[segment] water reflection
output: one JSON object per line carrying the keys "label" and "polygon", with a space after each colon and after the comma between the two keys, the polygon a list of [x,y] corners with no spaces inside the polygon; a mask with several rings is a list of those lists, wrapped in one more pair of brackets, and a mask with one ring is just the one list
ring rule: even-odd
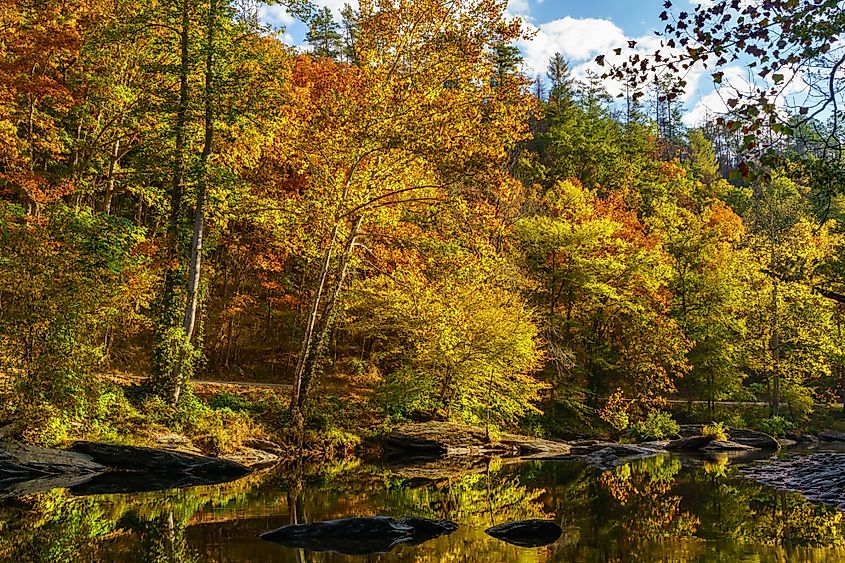
{"label": "water reflection", "polygon": [[[145,561],[160,562],[327,561],[514,561],[537,562],[568,561],[845,561],[842,513],[809,503],[796,494],[780,492],[744,479],[729,458],[694,460],[663,456],[639,461],[607,472],[565,462],[533,462],[514,464],[492,461],[468,475],[430,471],[427,476],[354,462],[318,468],[298,467],[253,475],[234,483],[175,491],[76,497],[63,490],[0,503],[0,561]],[[257,539],[259,534],[290,524],[369,515],[413,516],[459,523],[458,530],[416,546],[398,544],[390,553],[356,556],[281,547]],[[563,535],[550,546],[526,549],[487,536],[483,530],[505,522],[530,519],[552,520],[562,527]]]}

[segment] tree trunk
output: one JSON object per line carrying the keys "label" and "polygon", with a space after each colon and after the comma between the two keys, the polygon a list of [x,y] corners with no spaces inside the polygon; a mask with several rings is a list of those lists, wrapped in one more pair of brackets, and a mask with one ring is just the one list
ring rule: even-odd
{"label": "tree trunk", "polygon": [[103,212],[110,215],[115,183],[115,169],[120,156],[120,141],[119,139],[115,141],[112,152],[110,156],[108,174],[105,195],[104,194],[103,208]]}
{"label": "tree trunk", "polygon": [[294,375],[290,409],[291,413],[291,427],[301,429],[303,424],[302,415],[298,406],[304,402],[300,399],[303,394],[303,381],[307,358],[310,354],[312,343],[312,337],[318,318],[319,310],[328,275],[331,260],[337,239],[339,228],[339,222],[334,225],[330,239],[324,255],[323,261],[308,316]]}
{"label": "tree trunk", "polygon": [[317,369],[317,365],[325,347],[328,335],[332,326],[334,310],[347,275],[357,236],[365,216],[361,215],[356,221],[347,239],[335,279],[332,291],[319,315],[314,315],[312,331],[309,339],[314,341],[303,345],[303,350],[308,350],[298,363],[294,391],[295,404],[292,400],[292,423],[300,426],[297,430],[301,429],[309,389],[314,379]]}
{"label": "tree trunk", "polygon": [[780,392],[780,337],[779,316],[778,293],[778,282],[774,278],[772,293],[772,310],[773,318],[772,335],[770,344],[771,354],[773,364],[772,383],[772,393],[771,410],[772,416],[778,416],[779,412]]}
{"label": "tree trunk", "polygon": [[160,317],[157,329],[157,345],[155,362],[154,386],[157,393],[170,399],[180,394],[175,391],[176,383],[173,379],[173,367],[166,358],[171,358],[171,353],[168,332],[176,323],[178,317],[177,290],[180,265],[182,258],[180,248],[179,233],[185,170],[185,133],[189,108],[189,93],[188,82],[190,67],[189,49],[190,45],[190,0],[184,0],[181,9],[181,26],[179,32],[180,58],[179,75],[179,99],[176,110],[174,152],[170,191],[170,211],[167,230],[167,260]]}
{"label": "tree trunk", "polygon": [[209,0],[206,40],[206,59],[204,104],[205,108],[204,121],[204,142],[200,162],[199,178],[197,185],[193,232],[190,258],[185,311],[182,324],[185,340],[185,344],[180,351],[179,360],[175,367],[174,379],[173,403],[177,404],[191,371],[186,362],[186,355],[195,332],[200,288],[203,245],[204,237],[204,223],[208,175],[208,164],[213,150],[214,122],[213,102],[214,90],[213,74],[214,70],[214,55],[215,25],[217,14],[217,0]]}

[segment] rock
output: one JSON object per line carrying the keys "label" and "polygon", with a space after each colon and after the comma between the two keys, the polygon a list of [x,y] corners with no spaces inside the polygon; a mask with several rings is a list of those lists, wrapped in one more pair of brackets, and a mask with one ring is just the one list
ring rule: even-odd
{"label": "rock", "polygon": [[12,421],[4,421],[0,423],[0,442],[7,441],[11,441],[14,436],[20,433],[21,429],[21,425],[16,422]]}
{"label": "rock", "polygon": [[818,433],[818,438],[823,441],[834,442],[845,442],[845,433],[837,432],[827,430],[829,431],[823,431]]}
{"label": "rock", "polygon": [[280,457],[284,456],[286,453],[284,449],[280,445],[268,440],[258,439],[253,438],[244,441],[243,445],[246,447],[258,450],[275,454]]}
{"label": "rock", "polygon": [[244,446],[240,446],[233,451],[222,456],[222,458],[239,464],[246,467],[255,469],[268,467],[278,464],[281,458],[279,454],[269,451]]}
{"label": "rock", "polygon": [[91,457],[80,454],[25,445],[0,444],[0,498],[6,498],[46,491],[56,488],[67,488],[89,480],[96,475],[105,471],[106,467],[92,461]]}
{"label": "rock", "polygon": [[557,455],[570,453],[571,449],[570,445],[566,443],[538,438],[511,434],[503,434],[498,438],[498,443],[509,446],[517,451],[519,455],[526,456],[541,457],[547,454],[552,454]]}
{"label": "rock", "polygon": [[818,437],[814,435],[810,434],[797,434],[789,436],[791,439],[800,444],[818,444],[820,441]]}
{"label": "rock", "polygon": [[169,450],[176,451],[198,455],[202,455],[202,451],[197,447],[193,443],[189,438],[183,435],[175,433],[165,433],[157,435],[153,439],[156,447]]}
{"label": "rock", "polygon": [[661,441],[656,441],[644,442],[637,444],[640,448],[642,448],[656,452],[665,451],[666,448],[670,441],[668,440],[663,440]]}
{"label": "rock", "polygon": [[562,533],[562,528],[553,521],[535,519],[511,522],[489,528],[484,532],[493,537],[520,547],[538,547],[551,544],[558,540]]}
{"label": "rock", "polygon": [[403,425],[394,429],[387,438],[386,447],[394,453],[409,454],[434,457],[445,455],[494,455],[511,456],[545,454],[560,454],[569,453],[571,447],[565,443],[512,434],[504,434],[496,441],[488,441],[486,433],[484,429],[467,425],[445,422],[424,422]]}
{"label": "rock", "polygon": [[702,451],[714,452],[715,451],[746,451],[759,449],[753,447],[731,441],[724,441],[712,440],[711,442],[702,448]]}
{"label": "rock", "polygon": [[229,460],[153,448],[128,446],[79,441],[72,444],[72,451],[87,455],[95,462],[113,469],[124,471],[141,471],[151,473],[187,474],[198,477],[206,475],[229,480],[248,474],[250,470],[242,465]]}
{"label": "rock", "polygon": [[144,448],[84,442],[77,442],[71,452],[23,445],[0,445],[0,499],[65,487],[76,495],[150,491],[199,485],[215,484],[232,480],[251,472],[248,468],[228,460],[152,448]]}
{"label": "rock", "polygon": [[772,450],[776,451],[780,449],[780,445],[774,437],[766,433],[754,430],[738,429],[733,429],[729,431],[729,439],[733,442],[764,450]]}
{"label": "rock", "polygon": [[387,440],[387,445],[389,449],[436,456],[443,455],[467,455],[487,451],[493,445],[487,441],[485,430],[479,428],[455,423],[441,422],[427,422],[402,425],[392,430]]}
{"label": "rock", "polygon": [[431,520],[413,517],[395,519],[387,517],[378,516],[361,518],[348,518],[318,522],[310,524],[293,524],[262,534],[261,539],[291,548],[301,548],[319,552],[332,552],[341,554],[358,555],[389,552],[396,546],[402,544],[417,545],[439,536],[453,532],[458,526],[452,522]]}
{"label": "rock", "polygon": [[682,438],[687,438],[701,435],[703,428],[704,424],[686,424],[684,425],[680,425],[678,434]]}
{"label": "rock", "polygon": [[845,482],[845,453],[822,453],[818,454],[804,455],[772,460],[765,464],[757,464],[740,468],[747,477],[777,489],[798,492],[808,499],[836,507],[845,507],[845,488],[840,484]]}
{"label": "rock", "polygon": [[777,440],[781,447],[790,447],[796,445],[798,442],[794,440],[786,438],[781,438]]}
{"label": "rock", "polygon": [[695,451],[699,451],[703,449],[713,441],[712,437],[704,436],[692,436],[690,437],[682,438],[675,440],[669,442],[666,446],[666,451],[677,451],[682,452]]}

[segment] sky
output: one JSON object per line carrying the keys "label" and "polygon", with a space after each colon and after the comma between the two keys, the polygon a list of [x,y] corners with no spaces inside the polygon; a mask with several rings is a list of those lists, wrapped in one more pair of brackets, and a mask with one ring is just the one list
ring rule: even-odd
{"label": "sky", "polygon": [[[658,17],[663,10],[663,0],[510,0],[507,11],[510,15],[521,18],[526,28],[534,32],[533,40],[518,43],[524,57],[524,72],[531,77],[544,76],[548,60],[558,51],[570,62],[576,77],[584,77],[588,69],[601,71],[593,62],[597,55],[611,53],[615,47],[626,47],[628,40],[636,40],[643,51],[659,47],[659,39],[652,33],[663,26]],[[706,114],[724,111],[724,102],[714,91],[710,78],[701,71],[686,77],[689,84],[684,100],[685,108],[684,122],[690,126],[700,124]],[[263,8],[262,18],[271,24],[284,27],[286,41],[298,45],[304,44],[305,28],[286,14],[280,6]],[[337,13],[347,0],[313,0],[318,6],[329,6]],[[675,9],[688,9],[708,0],[674,0]],[[727,76],[743,81],[743,68],[727,69]],[[612,91],[613,85],[607,84]]]}

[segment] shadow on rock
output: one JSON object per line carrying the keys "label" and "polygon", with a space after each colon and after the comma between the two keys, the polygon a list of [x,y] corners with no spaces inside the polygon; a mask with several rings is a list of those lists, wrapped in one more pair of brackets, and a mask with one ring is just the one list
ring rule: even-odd
{"label": "shadow on rock", "polygon": [[262,534],[261,539],[290,548],[301,548],[319,552],[331,552],[350,555],[362,555],[388,552],[398,545],[418,545],[439,536],[453,532],[459,526],[452,522],[410,517],[396,519],[387,517],[365,517],[361,518],[349,518],[312,523],[290,525]]}
{"label": "shadow on rock", "polygon": [[522,547],[539,547],[551,544],[557,541],[562,533],[562,528],[553,521],[543,520],[525,520],[506,523],[489,528],[485,531],[488,535],[508,543]]}

